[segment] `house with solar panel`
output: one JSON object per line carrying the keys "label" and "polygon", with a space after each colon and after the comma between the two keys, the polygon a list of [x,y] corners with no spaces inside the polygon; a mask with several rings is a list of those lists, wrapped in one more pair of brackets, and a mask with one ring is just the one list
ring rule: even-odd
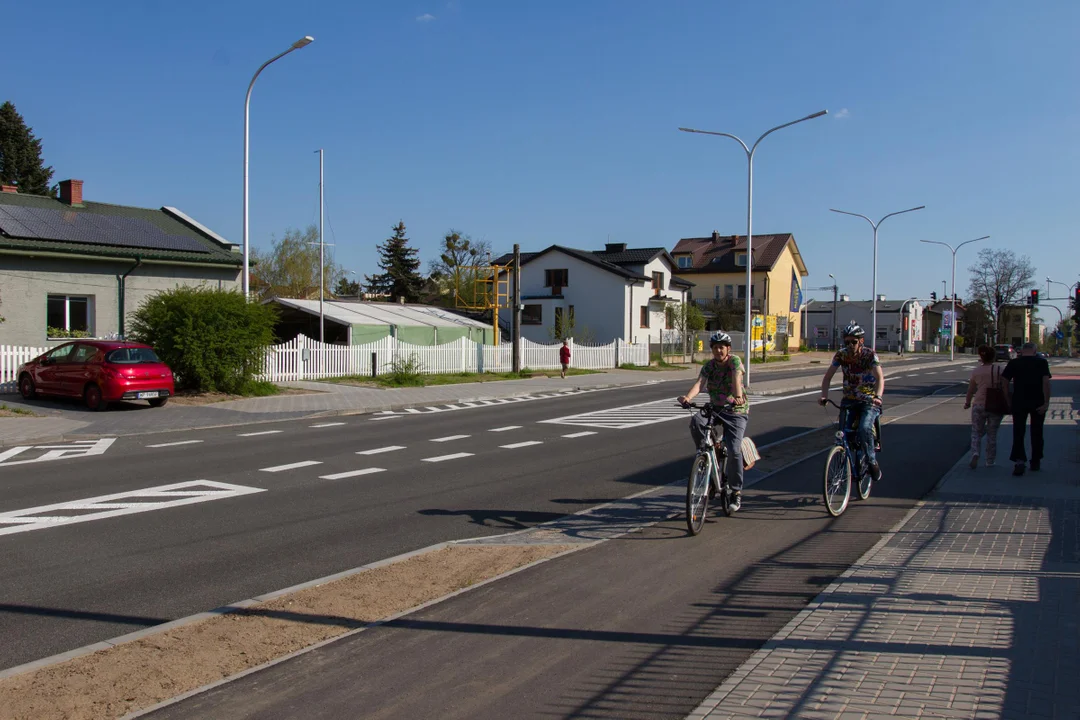
{"label": "house with solar panel", "polygon": [[5,321],[0,326],[0,345],[45,347],[72,337],[122,338],[133,313],[148,296],[179,286],[202,286],[240,290],[242,259],[239,248],[174,207],[151,209],[84,201],[82,180],[65,180],[59,184],[59,198],[24,194],[11,185],[0,185],[0,283]]}

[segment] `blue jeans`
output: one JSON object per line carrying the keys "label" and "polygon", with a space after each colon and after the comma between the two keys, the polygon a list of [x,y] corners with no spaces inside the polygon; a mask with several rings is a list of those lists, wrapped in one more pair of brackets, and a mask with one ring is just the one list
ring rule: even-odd
{"label": "blue jeans", "polygon": [[748,421],[748,416],[729,412],[716,412],[716,423],[724,428],[723,443],[727,453],[726,471],[729,485],[733,491],[741,492],[744,484],[744,470],[741,446]]}
{"label": "blue jeans", "polygon": [[881,413],[881,409],[869,403],[844,399],[841,403],[841,426],[846,429],[855,428],[856,434],[871,465],[877,465],[874,434],[874,425]]}

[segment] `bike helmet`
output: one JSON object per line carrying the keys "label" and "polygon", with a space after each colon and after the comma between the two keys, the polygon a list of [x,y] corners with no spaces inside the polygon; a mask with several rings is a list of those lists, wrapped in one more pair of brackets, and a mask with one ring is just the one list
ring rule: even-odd
{"label": "bike helmet", "polygon": [[722,331],[717,331],[712,334],[709,339],[710,347],[717,345],[723,345],[732,346],[732,341],[730,335]]}
{"label": "bike helmet", "polygon": [[844,328],[843,337],[852,337],[861,338],[865,336],[863,328],[853,321]]}

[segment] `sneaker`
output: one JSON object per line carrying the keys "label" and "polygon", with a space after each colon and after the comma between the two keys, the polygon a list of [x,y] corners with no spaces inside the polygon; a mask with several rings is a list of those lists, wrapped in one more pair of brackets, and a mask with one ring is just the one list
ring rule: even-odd
{"label": "sneaker", "polygon": [[735,491],[732,495],[730,501],[730,508],[732,512],[738,512],[741,508],[741,502],[742,496],[740,491]]}
{"label": "sneaker", "polygon": [[876,483],[880,482],[882,477],[882,472],[878,464],[871,464],[869,467],[871,479]]}
{"label": "sneaker", "polygon": [[1025,471],[1025,463],[1019,462],[1014,464],[1013,475],[1016,476],[1022,476]]}
{"label": "sneaker", "polygon": [[969,464],[969,468],[973,470],[977,468],[979,459],[979,454],[972,454]]}

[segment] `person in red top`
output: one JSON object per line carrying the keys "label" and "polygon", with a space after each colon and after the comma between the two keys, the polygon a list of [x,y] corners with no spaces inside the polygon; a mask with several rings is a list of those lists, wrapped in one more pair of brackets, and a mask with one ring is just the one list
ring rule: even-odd
{"label": "person in red top", "polygon": [[561,366],[561,376],[564,380],[569,366],[571,356],[571,352],[567,340],[563,340],[562,346],[559,350],[559,354]]}

